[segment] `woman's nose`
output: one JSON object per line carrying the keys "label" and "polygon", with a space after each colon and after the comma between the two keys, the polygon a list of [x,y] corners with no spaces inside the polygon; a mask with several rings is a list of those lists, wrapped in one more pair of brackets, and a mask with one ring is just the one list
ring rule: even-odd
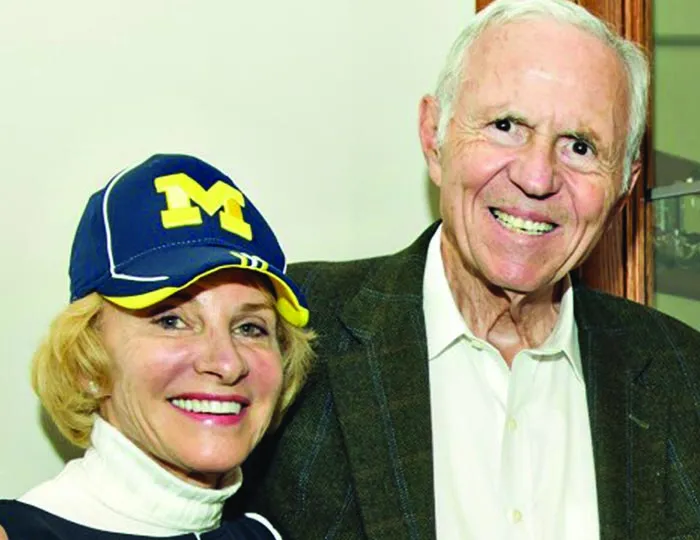
{"label": "woman's nose", "polygon": [[222,384],[232,385],[249,374],[249,367],[246,357],[244,346],[237,343],[228,331],[223,332],[210,332],[202,338],[208,341],[195,362],[195,368],[198,373],[206,373],[216,376]]}

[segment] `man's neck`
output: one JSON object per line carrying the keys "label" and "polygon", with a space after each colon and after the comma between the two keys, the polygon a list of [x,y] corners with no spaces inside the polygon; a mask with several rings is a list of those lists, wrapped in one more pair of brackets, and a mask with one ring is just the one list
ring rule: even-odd
{"label": "man's neck", "polygon": [[495,287],[486,281],[484,277],[474,273],[472,269],[465,266],[457,250],[443,234],[441,241],[441,254],[447,279],[455,301],[467,325],[475,336],[488,342],[498,349],[509,368],[515,356],[523,349],[534,348],[543,344],[552,332],[558,318],[560,301],[564,291],[564,281],[532,293],[519,293]]}

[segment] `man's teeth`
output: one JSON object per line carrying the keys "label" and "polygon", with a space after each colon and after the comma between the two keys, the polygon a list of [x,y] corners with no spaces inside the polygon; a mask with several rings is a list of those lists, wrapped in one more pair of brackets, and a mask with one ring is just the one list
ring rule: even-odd
{"label": "man's teeth", "polygon": [[503,226],[514,231],[532,235],[540,235],[548,232],[554,229],[555,225],[550,223],[533,221],[510,215],[502,211],[494,209],[492,213]]}
{"label": "man's teeth", "polygon": [[228,401],[201,400],[187,399],[173,399],[170,403],[179,408],[191,412],[213,414],[239,414],[241,409],[241,404],[236,402]]}

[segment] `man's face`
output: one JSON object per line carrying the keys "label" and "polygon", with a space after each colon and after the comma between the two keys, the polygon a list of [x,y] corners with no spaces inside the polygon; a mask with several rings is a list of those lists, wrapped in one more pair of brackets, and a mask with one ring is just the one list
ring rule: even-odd
{"label": "man's face", "polygon": [[[549,20],[528,20],[488,29],[476,42],[468,55],[465,78],[443,146],[428,163],[432,179],[440,188],[440,204],[446,240],[454,259],[445,263],[465,269],[499,288],[522,293],[534,292],[555,283],[585,258],[600,237],[621,196],[623,158],[628,116],[626,80],[621,63],[613,52],[595,38],[574,27]],[[431,104],[423,102],[421,135],[423,140],[423,120],[430,115]]]}

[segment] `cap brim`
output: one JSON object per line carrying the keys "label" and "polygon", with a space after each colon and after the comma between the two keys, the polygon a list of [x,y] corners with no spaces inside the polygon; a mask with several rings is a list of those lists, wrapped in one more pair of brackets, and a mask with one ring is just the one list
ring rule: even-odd
{"label": "cap brim", "polygon": [[267,276],[270,280],[275,290],[277,300],[276,307],[281,316],[294,326],[303,327],[307,324],[309,316],[303,296],[292,281],[279,269],[256,257],[224,247],[214,246],[189,246],[181,248],[165,250],[159,253],[151,253],[121,268],[97,287],[97,292],[111,302],[122,307],[134,310],[149,307],[186,288],[204,277],[224,269],[235,268],[251,271]]}

